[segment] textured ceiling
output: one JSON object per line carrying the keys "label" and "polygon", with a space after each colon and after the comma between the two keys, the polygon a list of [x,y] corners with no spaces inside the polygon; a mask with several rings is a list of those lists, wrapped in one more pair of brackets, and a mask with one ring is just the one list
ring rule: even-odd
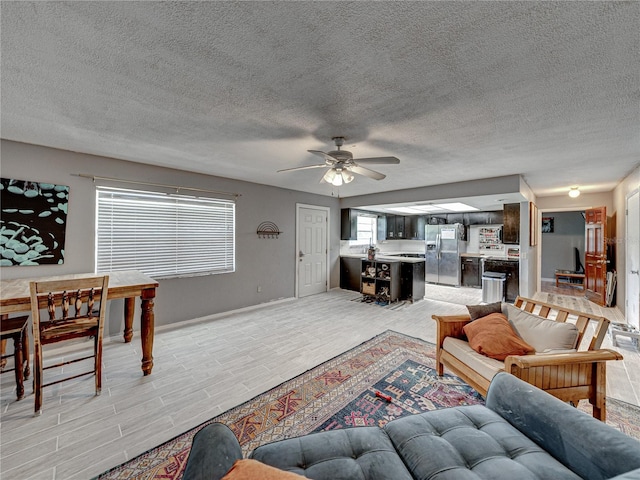
{"label": "textured ceiling", "polygon": [[[609,191],[640,162],[640,2],[24,2],[1,3],[1,138],[331,195],[349,196],[519,173],[538,196],[556,195],[577,184],[586,192]],[[396,155],[402,164],[374,167],[388,176],[381,182],[362,177],[339,189],[319,182],[323,169],[276,173],[282,169],[319,163],[307,149],[332,150],[332,136],[346,136],[345,148],[357,157]]]}

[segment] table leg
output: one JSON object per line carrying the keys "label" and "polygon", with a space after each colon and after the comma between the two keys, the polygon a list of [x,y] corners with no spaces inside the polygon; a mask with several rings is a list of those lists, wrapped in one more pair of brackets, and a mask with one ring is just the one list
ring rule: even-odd
{"label": "table leg", "polygon": [[24,395],[24,386],[23,363],[24,362],[23,355],[23,341],[24,331],[21,331],[14,336],[14,346],[15,374],[17,390],[17,400],[23,399]]}
{"label": "table leg", "polygon": [[131,342],[133,335],[133,322],[135,307],[135,297],[124,298],[124,317],[125,321],[124,336],[124,342],[127,343]]}
{"label": "table leg", "polygon": [[[8,340],[4,339],[0,341],[0,355],[4,356],[4,355],[6,351],[6,345],[7,341]],[[7,360],[6,358],[2,358],[1,360],[0,358],[0,371],[4,370],[5,365],[6,367]],[[2,315],[2,319],[5,320],[9,316],[7,315]]]}
{"label": "table leg", "polygon": [[24,368],[23,373],[24,379],[28,379],[31,373],[30,368],[30,360],[29,343],[29,339],[27,331],[28,327],[27,325],[22,332],[23,361],[24,363]]}
{"label": "table leg", "polygon": [[152,288],[143,290],[141,295],[142,305],[141,332],[142,352],[143,352],[142,363],[142,370],[144,375],[148,375],[151,373],[153,365],[153,357],[152,353],[153,349],[154,331],[154,308],[155,288]]}

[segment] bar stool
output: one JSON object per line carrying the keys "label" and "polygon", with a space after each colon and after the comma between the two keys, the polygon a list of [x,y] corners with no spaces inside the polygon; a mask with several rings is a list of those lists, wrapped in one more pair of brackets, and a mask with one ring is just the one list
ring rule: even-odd
{"label": "bar stool", "polygon": [[6,355],[2,351],[1,360],[13,356],[14,358],[14,367],[16,382],[16,388],[17,400],[23,399],[24,393],[24,379],[29,377],[30,373],[29,362],[29,344],[27,330],[28,320],[29,316],[21,316],[13,318],[3,318],[0,322],[0,340],[2,340],[4,345],[6,339],[12,338],[13,342],[14,350],[13,354]]}

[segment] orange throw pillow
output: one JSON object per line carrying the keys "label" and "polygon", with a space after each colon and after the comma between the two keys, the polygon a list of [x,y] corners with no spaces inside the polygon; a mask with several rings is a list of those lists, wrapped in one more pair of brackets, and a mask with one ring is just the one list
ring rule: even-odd
{"label": "orange throw pillow", "polygon": [[281,470],[252,459],[241,459],[236,461],[232,467],[223,478],[222,480],[298,480],[307,478],[294,473]]}
{"label": "orange throw pillow", "polygon": [[503,361],[508,355],[522,355],[535,353],[535,349],[518,336],[508,321],[505,315],[498,313],[493,313],[469,323],[462,328],[468,339],[470,345],[475,351],[491,358]]}

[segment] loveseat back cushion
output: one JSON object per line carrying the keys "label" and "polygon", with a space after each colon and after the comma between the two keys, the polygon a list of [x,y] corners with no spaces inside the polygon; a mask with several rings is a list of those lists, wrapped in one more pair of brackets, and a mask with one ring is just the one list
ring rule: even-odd
{"label": "loveseat back cushion", "polygon": [[640,467],[640,442],[543,391],[509,374],[502,372],[494,377],[487,393],[486,406],[503,417],[561,462],[583,478],[591,480],[607,479]]}
{"label": "loveseat back cushion", "polygon": [[251,453],[251,458],[283,470],[294,472],[316,480],[367,480],[380,479],[411,480],[412,478],[402,461],[398,456],[386,433],[378,427],[359,427],[315,433],[300,437],[283,440],[258,447]]}
{"label": "loveseat back cushion", "polygon": [[417,480],[479,480],[550,479],[559,480],[568,479],[575,480],[581,478],[568,469],[497,414],[483,406],[475,405],[437,410],[401,418],[389,423],[384,427],[404,462]]}
{"label": "loveseat back cushion", "polygon": [[507,318],[522,339],[530,345],[534,347],[537,353],[549,353],[553,351],[559,351],[575,349],[579,334],[577,327],[573,323],[559,322],[552,320],[546,319],[522,310],[512,305],[506,304]]}

